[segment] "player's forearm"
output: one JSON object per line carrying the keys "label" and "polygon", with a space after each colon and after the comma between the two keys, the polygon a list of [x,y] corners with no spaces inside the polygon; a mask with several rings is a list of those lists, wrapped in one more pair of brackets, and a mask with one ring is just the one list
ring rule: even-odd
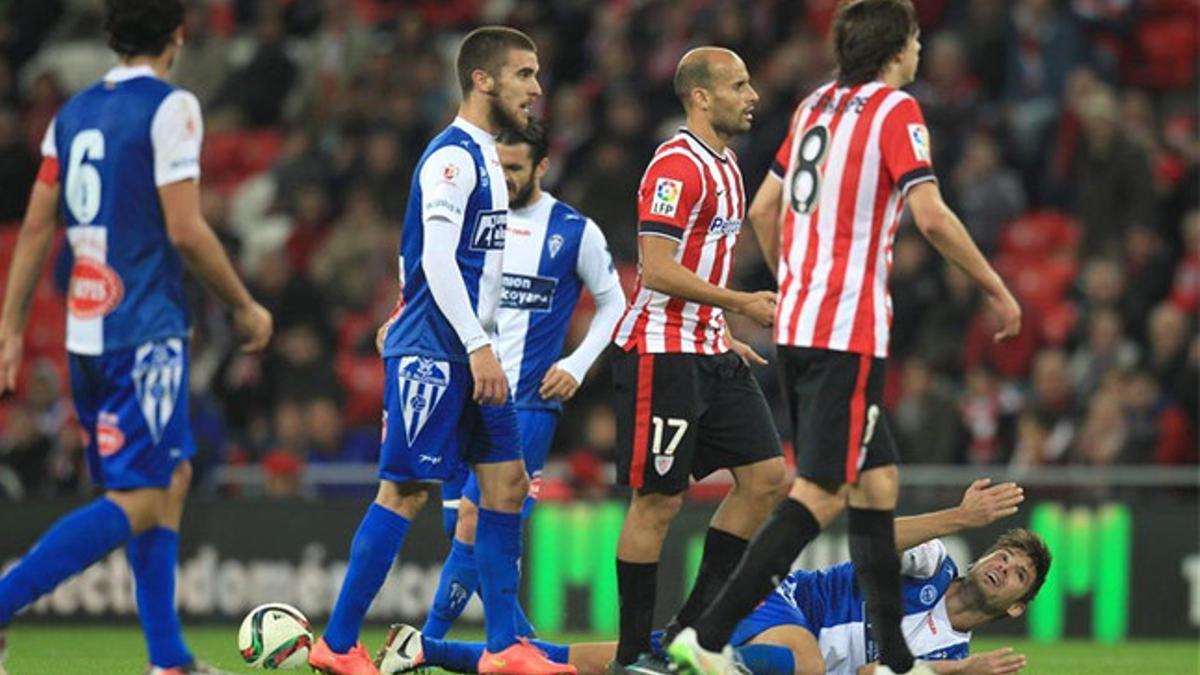
{"label": "player's forearm", "polygon": [[956,507],[940,511],[905,517],[895,518],[895,537],[897,549],[900,553],[936,538],[956,533],[964,529],[965,525],[958,508]]}
{"label": "player's forearm", "polygon": [[45,261],[54,238],[54,222],[31,223],[28,219],[20,230],[14,251],[5,293],[3,311],[0,315],[0,330],[16,334],[23,333],[27,323],[33,295]]}
{"label": "player's forearm", "polygon": [[671,258],[664,260],[647,261],[643,264],[642,283],[648,288],[687,301],[716,306],[733,312],[740,293],[711,284]]}
{"label": "player's forearm", "polygon": [[934,672],[940,675],[963,675],[969,671],[969,659],[964,660],[930,661],[920,661]]}
{"label": "player's forearm", "polygon": [[228,305],[235,308],[245,307],[253,303],[252,297],[236,271],[224,248],[207,222],[201,217],[197,215],[191,225],[184,228],[174,228],[170,229],[172,242],[189,271]]}
{"label": "player's forearm", "polygon": [[455,255],[458,229],[447,223],[427,223],[422,253],[422,266],[429,289],[436,305],[455,331],[466,351],[470,353],[491,342],[473,308]]}
{"label": "player's forearm", "polygon": [[967,275],[987,292],[994,295],[1001,295],[1006,291],[1003,282],[979,249],[961,221],[948,207],[943,206],[934,216],[925,218],[927,222],[918,221],[916,226],[941,255],[960,267]]}
{"label": "player's forearm", "polygon": [[574,351],[567,357],[560,361],[559,367],[567,371],[578,383],[582,383],[586,375],[595,361],[610,342],[615,327],[625,308],[625,297],[620,287],[616,286],[594,297],[596,304],[596,309],[584,338]]}
{"label": "player's forearm", "polygon": [[59,186],[46,184],[39,181],[35,183],[13,253],[0,318],[0,331],[19,335],[24,332],[37,282],[52,244],[57,221],[56,212]]}

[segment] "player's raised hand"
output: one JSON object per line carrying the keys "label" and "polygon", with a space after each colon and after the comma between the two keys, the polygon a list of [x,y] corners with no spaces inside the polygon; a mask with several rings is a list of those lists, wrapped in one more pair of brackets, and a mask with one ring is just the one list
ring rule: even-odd
{"label": "player's raised hand", "polygon": [[540,386],[539,393],[544,400],[551,400],[566,401],[573,397],[579,386],[579,382],[567,371],[556,364],[549,369],[544,376]]}
{"label": "player's raised hand", "polygon": [[490,345],[485,345],[470,353],[469,358],[470,369],[474,382],[473,401],[485,405],[500,405],[508,399],[508,383],[500,363]]}
{"label": "player's raised hand", "polygon": [[16,390],[17,377],[23,354],[23,336],[19,334],[6,333],[0,333],[0,395]]}
{"label": "player's raised hand", "polygon": [[1011,647],[1006,647],[973,655],[964,660],[964,675],[1007,675],[1020,672],[1026,666],[1026,656],[1015,652]]}
{"label": "player's raised hand", "polygon": [[768,361],[756,352],[753,347],[746,343],[730,337],[728,339],[731,350],[737,354],[747,366],[758,365],[767,365]]}
{"label": "player's raised hand", "polygon": [[254,352],[261,351],[268,343],[273,331],[273,318],[269,311],[257,302],[252,301],[247,304],[239,307],[234,312],[234,320],[237,331],[242,337],[243,342],[242,347],[242,352]]}
{"label": "player's raised hand", "polygon": [[1024,501],[1023,488],[1012,481],[992,486],[990,478],[982,478],[975,481],[968,487],[958,508],[959,513],[967,528],[983,527],[1002,518],[1008,517],[1016,513],[1020,504]]}
{"label": "player's raised hand", "polygon": [[741,293],[740,301],[733,308],[736,312],[744,315],[763,327],[769,327],[773,324],[776,312],[777,294],[773,291],[764,290],[748,293]]}
{"label": "player's raised hand", "polygon": [[999,342],[1015,337],[1021,331],[1022,311],[1017,301],[1008,289],[1004,288],[1001,294],[988,294],[988,301],[998,318],[1000,328],[994,335],[994,341]]}

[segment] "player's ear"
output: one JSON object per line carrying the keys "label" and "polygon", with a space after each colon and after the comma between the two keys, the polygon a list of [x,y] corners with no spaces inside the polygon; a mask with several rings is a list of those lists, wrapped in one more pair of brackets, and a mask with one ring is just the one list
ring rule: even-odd
{"label": "player's ear", "polygon": [[540,179],[548,172],[549,161],[548,157],[543,157],[534,168],[535,178]]}
{"label": "player's ear", "polygon": [[483,94],[487,95],[494,94],[495,80],[491,74],[484,70],[478,68],[472,71],[471,76],[473,85],[473,89],[478,91]]}
{"label": "player's ear", "polygon": [[1027,606],[1022,602],[1017,602],[1009,606],[1005,611],[1007,616],[1014,619],[1023,615]]}

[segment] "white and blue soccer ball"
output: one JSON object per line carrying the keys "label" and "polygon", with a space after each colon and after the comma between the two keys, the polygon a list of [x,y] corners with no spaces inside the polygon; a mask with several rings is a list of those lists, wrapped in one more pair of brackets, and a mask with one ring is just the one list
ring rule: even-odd
{"label": "white and blue soccer ball", "polygon": [[313,638],[309,622],[302,612],[293,606],[282,603],[268,603],[251,610],[241,624],[238,635],[238,649],[244,661],[252,667],[267,670],[288,670],[306,665]]}

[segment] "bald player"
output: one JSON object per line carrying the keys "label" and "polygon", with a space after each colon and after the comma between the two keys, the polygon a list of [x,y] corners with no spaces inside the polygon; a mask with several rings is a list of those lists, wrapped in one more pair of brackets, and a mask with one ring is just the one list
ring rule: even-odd
{"label": "bald player", "polygon": [[750,363],[766,363],[752,348],[729,335],[725,312],[741,313],[762,326],[771,326],[775,311],[774,292],[741,292],[727,289],[735,246],[747,208],[742,178],[730,140],[750,129],[757,96],[742,58],[727,49],[704,47],[685,53],[677,68],[673,85],[686,113],[686,125],[659,146],[640,183],[638,202],[640,265],[636,289],[614,335],[613,374],[618,431],[618,482],[633,489],[618,545],[617,566],[620,601],[620,639],[613,668],[616,673],[670,673],[666,660],[651,649],[650,636],[655,606],[658,563],[667,528],[679,510],[690,478],[700,479],[722,468],[732,471],[735,485],[715,514],[708,529],[699,574],[689,598],[668,627],[693,622],[737,564],[751,536],[782,497],[787,477],[778,436],[764,396],[750,371]]}

